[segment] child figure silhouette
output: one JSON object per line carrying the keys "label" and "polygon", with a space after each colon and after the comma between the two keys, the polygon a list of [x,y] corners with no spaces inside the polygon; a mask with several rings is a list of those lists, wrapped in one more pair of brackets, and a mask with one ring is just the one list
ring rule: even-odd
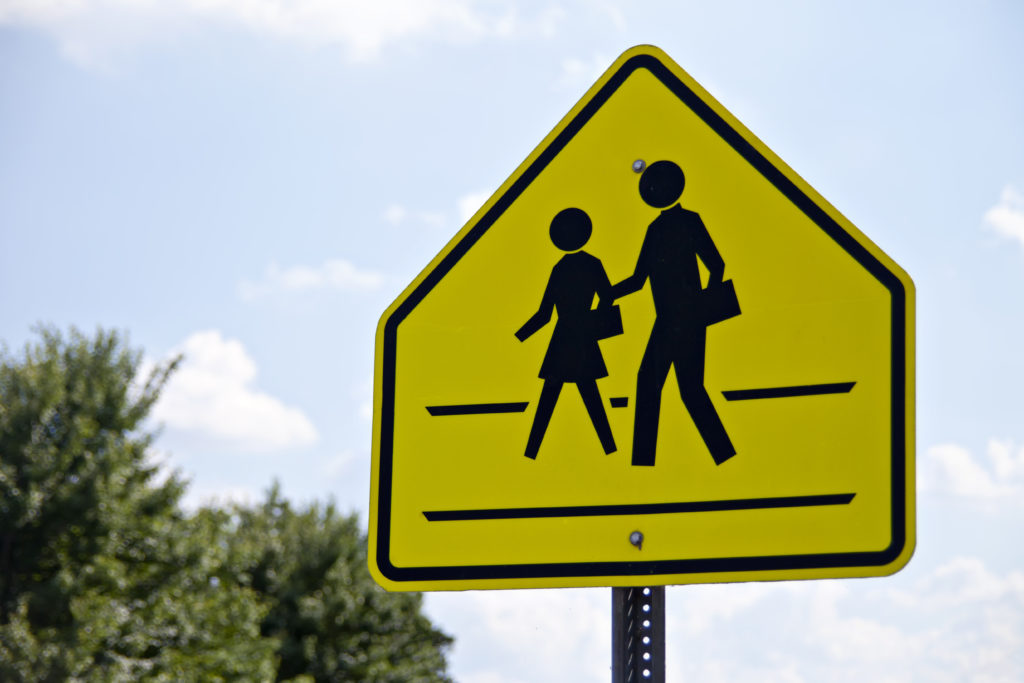
{"label": "child figure silhouette", "polygon": [[538,310],[515,334],[522,342],[550,321],[553,309],[557,311],[558,317],[539,374],[544,381],[524,455],[532,459],[536,458],[563,384],[567,382],[575,383],[606,455],[617,450],[596,380],[608,374],[599,346],[596,318],[591,308],[595,292],[600,299],[599,307],[610,307],[612,303],[611,285],[600,260],[581,249],[590,238],[593,226],[589,217],[581,208],[567,208],[555,215],[550,226],[550,237],[555,246],[569,253],[562,257],[552,270]]}

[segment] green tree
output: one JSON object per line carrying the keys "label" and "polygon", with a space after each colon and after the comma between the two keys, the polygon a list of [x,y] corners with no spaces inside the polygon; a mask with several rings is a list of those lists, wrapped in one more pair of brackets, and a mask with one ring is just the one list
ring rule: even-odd
{"label": "green tree", "polygon": [[276,483],[257,507],[235,506],[233,512],[233,542],[239,558],[248,558],[236,580],[257,590],[270,605],[262,626],[262,635],[280,640],[278,681],[304,675],[318,681],[447,681],[445,653],[453,640],[435,628],[421,612],[422,596],[417,593],[388,593],[375,584],[367,568],[367,543],[355,515],[340,515],[333,505],[312,504],[298,510],[283,499]]}
{"label": "green tree", "polygon": [[155,367],[143,383],[140,379],[141,354],[127,349],[119,334],[100,331],[91,339],[73,330],[66,338],[52,329],[41,329],[40,339],[17,358],[0,349],[0,681],[372,681],[447,680],[444,654],[452,639],[434,628],[421,611],[419,594],[388,594],[373,583],[366,567],[366,541],[354,516],[340,516],[332,505],[293,509],[274,485],[262,506],[206,507],[188,515],[179,506],[186,483],[176,474],[163,472],[150,458],[154,436],[145,420],[177,361]]}
{"label": "green tree", "polygon": [[274,670],[276,641],[259,637],[258,625],[267,610],[253,591],[237,584],[216,585],[210,581],[210,569],[222,562],[221,528],[204,519],[186,518],[177,506],[185,485],[176,474],[162,479],[149,457],[153,436],[144,429],[144,421],[175,363],[158,366],[141,387],[137,383],[141,354],[127,350],[117,333],[101,332],[92,340],[73,330],[67,339],[53,329],[42,329],[40,343],[28,346],[21,358],[0,354],[0,681],[125,680],[268,680]]}

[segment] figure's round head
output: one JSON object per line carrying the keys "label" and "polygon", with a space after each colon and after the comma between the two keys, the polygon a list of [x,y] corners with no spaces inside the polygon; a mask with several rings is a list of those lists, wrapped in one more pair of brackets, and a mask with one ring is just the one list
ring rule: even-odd
{"label": "figure's round head", "polygon": [[574,251],[583,247],[589,239],[592,231],[592,224],[590,218],[583,210],[576,208],[567,208],[555,215],[550,224],[550,237],[555,246],[564,251]]}
{"label": "figure's round head", "polygon": [[641,197],[648,205],[658,208],[666,208],[677,202],[683,191],[685,183],[685,179],[682,169],[674,162],[663,160],[652,164],[645,169],[640,178],[639,189]]}

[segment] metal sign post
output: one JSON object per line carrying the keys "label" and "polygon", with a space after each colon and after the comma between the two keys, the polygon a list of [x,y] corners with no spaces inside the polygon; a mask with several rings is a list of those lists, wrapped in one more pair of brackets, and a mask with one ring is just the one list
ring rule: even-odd
{"label": "metal sign post", "polygon": [[646,587],[612,588],[612,683],[663,683],[665,679],[665,598],[663,586]]}

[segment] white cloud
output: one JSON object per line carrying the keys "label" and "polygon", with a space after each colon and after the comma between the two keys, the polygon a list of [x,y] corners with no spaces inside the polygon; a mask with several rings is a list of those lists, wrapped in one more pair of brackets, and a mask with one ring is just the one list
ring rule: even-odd
{"label": "white cloud", "polygon": [[777,589],[777,584],[758,582],[734,584],[727,593],[701,586],[693,588],[689,597],[686,618],[675,626],[687,633],[688,637],[707,633],[720,624],[733,618],[739,613],[760,601],[770,592]]}
{"label": "white cloud", "polygon": [[449,222],[448,216],[444,212],[430,211],[411,211],[406,207],[399,205],[390,205],[382,214],[382,219],[394,226],[402,225],[411,221],[415,221],[426,225],[432,228],[443,228],[447,226]]}
{"label": "white cloud", "polygon": [[189,486],[181,502],[183,508],[190,511],[194,511],[204,506],[224,507],[233,504],[251,506],[263,499],[263,495],[251,489],[239,486],[227,486],[218,488]]}
{"label": "white cloud", "polygon": [[[451,211],[432,211],[424,210],[414,211],[400,205],[391,205],[385,209],[381,216],[383,220],[394,226],[403,225],[413,221],[434,229],[452,229],[452,216]],[[455,200],[454,221],[458,224],[454,227],[460,227],[468,221],[484,204],[490,197],[492,193],[488,191],[469,192]]]}
{"label": "white cloud", "polygon": [[373,377],[368,377],[361,382],[353,386],[351,390],[350,395],[359,402],[358,414],[361,419],[367,422],[371,421],[373,416]]}
{"label": "white cloud", "polygon": [[1003,578],[988,570],[980,558],[972,557],[955,557],[915,583],[909,590],[895,590],[889,592],[889,597],[900,606],[913,609],[957,609],[982,601],[999,601],[1013,598],[1024,606],[1024,572],[1013,571]]}
{"label": "white cloud", "polygon": [[1019,484],[1024,484],[1024,448],[1019,448],[1015,456],[1013,452],[1013,442],[1006,440],[994,440],[989,441],[988,450],[989,456],[993,463],[995,476],[1001,481],[1015,482]]}
{"label": "white cloud", "polygon": [[384,220],[392,225],[398,225],[405,221],[408,215],[407,211],[403,206],[397,205],[391,205],[384,211],[383,216]]}
{"label": "white cloud", "polygon": [[[145,462],[146,466],[155,468],[155,473],[151,483],[155,485],[162,485],[175,473],[181,474],[177,467],[173,456],[170,452],[153,445],[146,450]],[[147,373],[152,368],[152,364],[148,363],[143,369]]]}
{"label": "white cloud", "polygon": [[988,463],[978,462],[969,450],[954,444],[941,444],[928,449],[918,464],[918,486],[921,491],[965,497],[987,499],[1017,497],[1024,495],[1024,448],[1018,448],[1015,454],[1012,442],[992,439],[988,444],[987,451]]}
{"label": "white cloud", "polygon": [[600,6],[614,28],[619,31],[627,31],[628,23],[624,14],[620,8],[613,2],[606,2]]}
{"label": "white cloud", "polygon": [[589,59],[571,58],[563,59],[560,76],[556,82],[556,88],[564,90],[582,92],[594,84],[597,80],[613,63],[614,59],[606,55],[594,55]]}
{"label": "white cloud", "polygon": [[239,285],[239,293],[244,300],[253,300],[269,295],[307,292],[326,289],[344,291],[368,291],[376,289],[383,283],[384,277],[378,272],[360,269],[345,259],[331,259],[318,266],[298,265],[284,268],[275,263],[270,264],[265,271],[262,280],[255,282],[244,280]]}
{"label": "white cloud", "polygon": [[422,37],[452,42],[521,35],[553,35],[562,15],[558,10],[544,9],[532,17],[523,18],[511,2],[494,3],[477,0],[243,0],[0,0],[0,24],[36,27],[54,35],[65,54],[83,64],[104,63],[109,54],[153,40],[210,26],[244,30],[257,35],[315,45],[332,44],[342,46],[351,58],[359,60],[371,59],[387,46]]}
{"label": "white cloud", "polygon": [[[994,572],[977,557],[958,557],[919,572],[916,578],[906,572],[891,578],[704,585],[669,587],[666,596],[666,672],[668,681],[752,682],[849,681],[1024,681],[1024,571]],[[610,588],[598,589],[491,591],[427,594],[425,604],[433,620],[458,636],[451,660],[453,676],[469,683],[503,683],[607,680],[610,661]]]}
{"label": "white cloud", "polygon": [[357,462],[356,453],[350,449],[337,454],[323,462],[320,468],[323,475],[329,479],[334,479],[339,477],[350,469],[352,465]]}
{"label": "white cloud", "polygon": [[175,352],[185,355],[182,364],[169,380],[152,412],[152,417],[171,429],[214,440],[223,445],[254,451],[268,451],[307,445],[315,442],[319,435],[310,420],[297,408],[288,406],[278,399],[253,387],[257,372],[256,365],[239,340],[224,339],[219,331],[211,330],[191,334]]}
{"label": "white cloud", "polygon": [[985,214],[984,219],[996,232],[1005,237],[1015,240],[1024,248],[1024,195],[1014,187],[1008,186],[1002,191],[999,203],[988,210]]}
{"label": "white cloud", "polygon": [[481,191],[464,195],[457,200],[457,213],[460,224],[465,224],[483,205],[490,197],[492,193],[485,191]]}
{"label": "white cloud", "polygon": [[427,611],[443,625],[451,624],[458,635],[452,657],[454,678],[467,683],[538,683],[546,681],[600,681],[609,678],[610,589],[552,589],[548,590],[476,591],[457,593],[431,593],[426,596]]}
{"label": "white cloud", "polygon": [[1002,576],[988,569],[980,558],[972,557],[957,557],[946,562],[908,588],[887,591],[883,598],[903,610],[919,615],[928,626],[911,635],[916,650],[943,672],[943,680],[1022,680],[1024,676],[1024,572],[1013,570]]}
{"label": "white cloud", "polygon": [[421,211],[417,215],[418,220],[433,228],[443,228],[447,226],[448,222],[448,218],[444,213],[438,212]]}
{"label": "white cloud", "polygon": [[[988,569],[979,558],[953,558],[912,582],[902,578],[768,583],[764,584],[689,586],[669,590],[667,597],[668,625],[668,680],[737,681],[908,681],[1021,680],[1024,673],[1024,573],[1016,569],[1001,575]],[[683,637],[670,637],[682,629]],[[673,621],[684,625],[673,629]]]}

